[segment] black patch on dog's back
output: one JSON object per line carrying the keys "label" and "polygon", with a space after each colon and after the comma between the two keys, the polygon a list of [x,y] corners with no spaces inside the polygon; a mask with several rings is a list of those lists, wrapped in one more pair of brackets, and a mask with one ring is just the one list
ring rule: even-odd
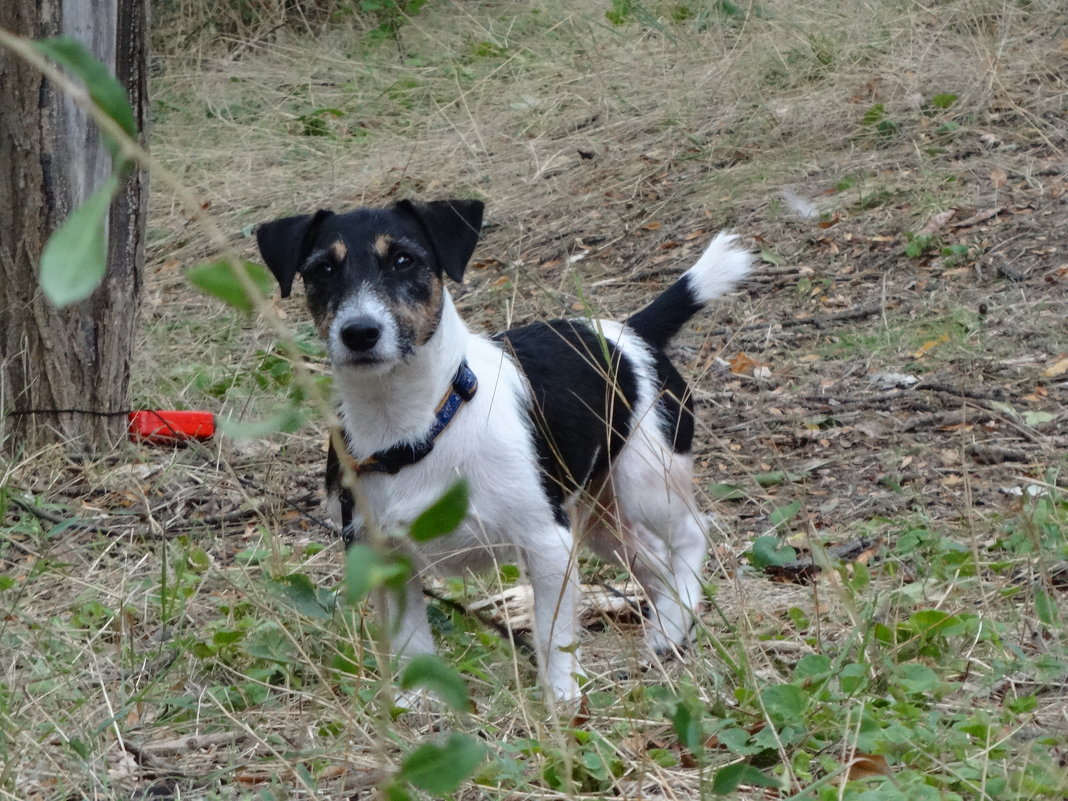
{"label": "black patch on dog's back", "polygon": [[516,359],[529,384],[537,452],[547,492],[561,514],[565,496],[605,474],[610,462],[623,446],[630,432],[638,388],[634,369],[613,344],[581,322],[557,320],[509,330],[495,337]]}

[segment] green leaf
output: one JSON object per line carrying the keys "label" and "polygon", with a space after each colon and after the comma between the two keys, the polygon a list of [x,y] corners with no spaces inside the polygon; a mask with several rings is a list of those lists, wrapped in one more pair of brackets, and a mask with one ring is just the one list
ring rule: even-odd
{"label": "green leaf", "polygon": [[905,663],[897,667],[896,676],[904,690],[911,694],[925,694],[940,687],[941,683],[936,673],[930,668],[924,665],[916,663]]}
{"label": "green leaf", "polygon": [[797,723],[801,721],[806,709],[805,697],[801,689],[793,685],[777,685],[766,688],[761,694],[763,704],[772,720],[780,724],[785,723]]}
{"label": "green leaf", "polygon": [[1029,410],[1023,412],[1021,416],[1026,424],[1030,426],[1035,426],[1050,422],[1056,419],[1056,415],[1050,412],[1042,411],[1033,411]]}
{"label": "green leaf", "polygon": [[[195,286],[204,292],[220,299],[229,305],[243,312],[251,312],[254,308],[254,303],[239,280],[232,263],[225,259],[195,266],[186,272],[187,279]],[[269,293],[273,284],[272,276],[266,267],[249,261],[240,262],[265,297]]]}
{"label": "green leaf", "polygon": [[771,250],[763,249],[760,254],[761,260],[766,263],[770,264],[777,267],[782,265],[786,260],[780,255]]}
{"label": "green leaf", "polygon": [[290,433],[296,430],[303,424],[305,417],[302,410],[291,404],[278,410],[275,414],[261,420],[245,421],[239,421],[232,418],[218,418],[219,431],[223,434],[234,439],[259,439],[280,432]]}
{"label": "green leaf", "polygon": [[[69,37],[56,37],[36,41],[32,44],[37,50],[74,74],[83,81],[93,103],[111,119],[132,139],[136,139],[138,134],[135,117],[124,88],[102,63],[81,42]],[[104,136],[114,158],[118,156],[114,142]],[[115,163],[112,168],[117,172],[121,165]]]}
{"label": "green leaf", "polygon": [[295,665],[301,664],[301,660],[292,642],[280,625],[273,623],[266,623],[249,637],[246,643],[245,650],[250,656],[274,663]]}
{"label": "green leaf", "polygon": [[801,502],[796,500],[784,506],[775,508],[769,516],[769,522],[777,529],[783,526],[797,515],[801,508]]}
{"label": "green leaf", "polygon": [[958,635],[967,631],[972,621],[972,617],[967,615],[952,615],[941,610],[930,609],[916,611],[908,618],[907,625],[917,634],[923,637],[929,637],[933,636],[946,637]]}
{"label": "green leaf", "polygon": [[329,620],[333,618],[333,595],[328,591],[317,588],[306,574],[294,573],[271,581],[274,591],[283,598],[296,611],[308,617],[321,620]]}
{"label": "green leaf", "polygon": [[716,737],[720,745],[735,754],[746,756],[756,754],[763,750],[762,747],[752,743],[750,733],[744,729],[736,727],[731,727],[717,733]]}
{"label": "green leaf", "polygon": [[780,788],[780,781],[766,775],[753,766],[745,762],[739,762],[725,767],[717,771],[713,778],[712,791],[718,795],[724,795],[732,793],[742,784],[770,788]]}
{"label": "green leaf", "polygon": [[50,236],[42,252],[39,278],[41,287],[47,298],[59,308],[85,299],[95,290],[105,274],[107,265],[107,241],[104,221],[119,180],[113,176],[68,216],[64,223]]}
{"label": "green leaf", "polygon": [[762,568],[787,564],[796,560],[797,556],[795,549],[780,542],[778,537],[774,535],[762,535],[753,542],[749,554],[749,560],[755,567]]}
{"label": "green leaf", "polygon": [[345,568],[346,600],[351,604],[361,603],[374,589],[383,586],[398,587],[410,575],[410,565],[399,557],[388,559],[380,555],[368,546],[360,544],[353,544],[346,553]]}
{"label": "green leaf", "polygon": [[680,744],[696,755],[703,753],[705,741],[701,718],[701,711],[693,701],[681,700],[677,705],[671,719],[674,730],[679,740]]}
{"label": "green leaf", "polygon": [[433,795],[440,795],[453,792],[485,759],[486,750],[483,744],[469,736],[453,731],[443,744],[425,743],[410,751],[401,763],[397,778]]}
{"label": "green leaf", "polygon": [[212,644],[219,646],[229,645],[240,641],[245,635],[245,631],[238,629],[224,629],[213,632],[212,639]]}
{"label": "green leaf", "polygon": [[458,672],[449,666],[439,657],[433,654],[421,654],[412,658],[405,667],[400,677],[400,685],[402,689],[422,688],[434,693],[454,709],[461,712],[470,710],[471,704],[466,685]]}
{"label": "green leaf", "polygon": [[79,756],[83,759],[89,759],[91,752],[89,747],[85,742],[78,738],[70,738],[67,743],[70,748]]}
{"label": "green leaf", "polygon": [[1039,590],[1035,595],[1035,603],[1036,613],[1040,621],[1047,626],[1055,626],[1059,624],[1060,614],[1057,601],[1046,590]]}
{"label": "green leaf", "polygon": [[715,483],[708,486],[708,490],[713,499],[719,501],[743,500],[746,496],[742,489],[735,485],[724,483]]}
{"label": "green leaf", "polygon": [[874,125],[882,120],[885,115],[885,108],[884,104],[880,103],[872,106],[864,113],[862,120],[865,125]]}
{"label": "green leaf", "polygon": [[865,663],[851,663],[846,665],[840,670],[838,675],[839,685],[843,693],[852,694],[857,692],[865,688],[869,682],[871,670],[869,666]]}
{"label": "green leaf", "polygon": [[809,471],[796,473],[782,470],[778,470],[753,475],[753,479],[761,486],[772,486],[781,485],[787,483],[796,483],[802,481],[809,475]]}
{"label": "green leaf", "polygon": [[958,97],[957,95],[949,93],[941,93],[933,96],[930,102],[935,108],[946,109],[952,106],[957,101]]}
{"label": "green leaf", "polygon": [[409,531],[411,538],[417,542],[425,542],[455,531],[466,515],[468,506],[468,489],[466,481],[461,479],[446,491],[441,498],[425,510],[412,524]]}
{"label": "green leaf", "polygon": [[829,657],[821,654],[805,654],[797,663],[794,670],[794,679],[798,681],[813,679],[821,679],[831,675],[832,663]]}

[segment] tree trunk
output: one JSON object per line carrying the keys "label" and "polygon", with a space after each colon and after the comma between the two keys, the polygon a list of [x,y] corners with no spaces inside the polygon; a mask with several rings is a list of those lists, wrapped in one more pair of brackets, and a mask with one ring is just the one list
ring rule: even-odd
{"label": "tree trunk", "polygon": [[[108,219],[108,268],[102,283],[87,300],[60,310],[52,306],[39,289],[37,277],[41,252],[48,237],[111,173],[110,158],[91,119],[28,64],[0,50],[0,447],[21,449],[59,439],[78,442],[92,448],[108,447],[123,435],[129,403],[129,385],[134,329],[141,300],[147,180],[140,168],[128,172],[112,204]],[[0,0],[0,28],[34,39],[65,34],[79,41],[114,72],[127,91],[142,136],[147,105],[146,76],[147,0]]]}

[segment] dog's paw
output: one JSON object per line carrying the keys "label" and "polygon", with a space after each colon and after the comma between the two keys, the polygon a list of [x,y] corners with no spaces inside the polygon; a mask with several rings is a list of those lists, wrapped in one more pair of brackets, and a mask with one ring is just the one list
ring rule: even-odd
{"label": "dog's paw", "polygon": [[444,708],[444,703],[436,694],[424,689],[400,690],[394,697],[392,707],[401,714],[411,713],[426,714],[439,711]]}
{"label": "dog's paw", "polygon": [[661,629],[649,624],[646,629],[646,640],[649,651],[660,660],[669,660],[679,657],[689,648],[691,641],[689,630],[679,637],[670,637]]}
{"label": "dog's paw", "polygon": [[585,673],[576,665],[566,672],[560,671],[548,677],[547,685],[556,703],[564,709],[575,709],[582,700],[584,695],[581,685],[585,684],[587,680]]}

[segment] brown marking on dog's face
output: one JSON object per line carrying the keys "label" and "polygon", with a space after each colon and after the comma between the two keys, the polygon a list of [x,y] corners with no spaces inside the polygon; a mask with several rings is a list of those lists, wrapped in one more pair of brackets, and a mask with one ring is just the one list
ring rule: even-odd
{"label": "brown marking on dog's face", "polygon": [[329,307],[316,306],[310,308],[313,323],[317,333],[324,340],[328,339],[330,330],[336,315],[336,307],[331,306]]}
{"label": "brown marking on dog's face", "polygon": [[425,284],[417,296],[397,297],[391,307],[403,340],[407,340],[412,348],[417,348],[426,344],[436,331],[440,322],[443,306],[444,285],[441,276],[427,272]]}
{"label": "brown marking on dog's face", "polygon": [[387,234],[380,234],[374,239],[372,247],[374,252],[380,259],[384,259],[387,255],[393,242],[393,238]]}
{"label": "brown marking on dog's face", "polygon": [[334,241],[330,247],[330,253],[340,264],[344,264],[347,254],[347,248],[343,240],[339,239]]}

